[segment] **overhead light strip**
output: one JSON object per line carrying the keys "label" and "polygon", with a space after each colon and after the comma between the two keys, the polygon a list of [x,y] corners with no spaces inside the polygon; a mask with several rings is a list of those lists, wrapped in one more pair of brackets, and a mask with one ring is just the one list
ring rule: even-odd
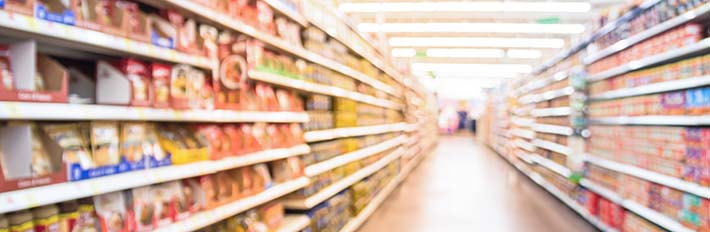
{"label": "overhead light strip", "polygon": [[579,34],[585,32],[585,26],[581,24],[545,24],[523,23],[359,23],[358,30],[365,32],[405,33],[443,33],[447,32],[468,33],[515,33],[538,34]]}
{"label": "overhead light strip", "polygon": [[342,3],[338,8],[345,12],[417,12],[554,12],[577,13],[585,13],[590,11],[592,5],[588,2],[474,2],[451,1],[447,2],[393,2],[371,3]]}
{"label": "overhead light strip", "polygon": [[505,38],[483,37],[394,37],[389,39],[389,45],[392,47],[474,47],[497,48],[562,48],[565,43],[563,39],[524,38]]}

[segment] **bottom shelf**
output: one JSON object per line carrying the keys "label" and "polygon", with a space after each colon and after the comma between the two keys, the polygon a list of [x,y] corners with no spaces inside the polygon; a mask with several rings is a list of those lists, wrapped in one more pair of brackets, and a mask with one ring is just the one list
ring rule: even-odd
{"label": "bottom shelf", "polygon": [[588,212],[585,208],[578,204],[571,198],[551,184],[550,184],[540,175],[536,172],[532,171],[519,161],[512,160],[508,158],[504,155],[497,152],[495,153],[502,157],[511,164],[518,170],[526,176],[542,187],[581,216],[591,224],[598,228],[599,230],[607,232],[616,232],[617,230],[610,227],[601,221],[596,217]]}
{"label": "bottom shelf", "polygon": [[278,232],[296,232],[300,231],[304,229],[308,226],[310,225],[310,219],[308,216],[302,215],[292,214],[288,214],[284,217],[282,225],[277,231]]}
{"label": "bottom shelf", "polygon": [[363,225],[364,223],[375,211],[386,199],[396,188],[401,181],[403,176],[399,175],[392,180],[385,188],[381,190],[379,194],[373,198],[371,202],[355,217],[350,220],[343,228],[341,228],[340,232],[352,232],[356,231],[359,227]]}

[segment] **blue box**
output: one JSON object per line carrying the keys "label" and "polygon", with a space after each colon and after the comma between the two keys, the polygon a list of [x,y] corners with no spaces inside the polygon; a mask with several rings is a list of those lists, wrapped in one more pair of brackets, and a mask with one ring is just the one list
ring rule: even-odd
{"label": "blue box", "polygon": [[154,32],[151,32],[151,43],[156,46],[165,48],[174,49],[175,47],[175,42],[174,38],[165,37],[161,37],[158,33]]}
{"label": "blue box", "polygon": [[75,25],[75,15],[73,11],[67,9],[60,13],[56,13],[50,12],[47,9],[44,4],[37,3],[35,10],[35,17],[41,19],[53,22],[60,23],[68,25]]}
{"label": "blue box", "polygon": [[5,5],[5,0],[0,0],[0,9],[4,9]]}

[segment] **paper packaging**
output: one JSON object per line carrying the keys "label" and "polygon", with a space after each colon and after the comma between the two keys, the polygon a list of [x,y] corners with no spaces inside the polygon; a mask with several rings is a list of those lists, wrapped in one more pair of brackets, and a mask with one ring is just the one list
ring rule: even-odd
{"label": "paper packaging", "polygon": [[170,85],[171,106],[175,109],[206,108],[212,104],[209,101],[211,93],[205,93],[207,77],[206,77],[204,72],[186,65],[177,65],[173,67],[171,74]]}
{"label": "paper packaging", "polygon": [[64,182],[67,181],[67,171],[66,167],[62,162],[64,152],[60,145],[55,142],[50,138],[39,128],[34,124],[23,122],[14,122],[0,127],[0,167],[0,192],[8,191]]}
{"label": "paper packaging", "polygon": [[178,32],[176,27],[167,20],[166,21],[167,15],[165,18],[154,14],[148,15],[151,25],[150,24],[151,33],[151,43],[157,46],[170,49],[174,49],[175,48]]}
{"label": "paper packaging", "polygon": [[126,232],[130,231],[128,220],[127,207],[128,203],[125,196],[126,192],[119,191],[100,195],[94,197],[94,202],[96,213],[99,219],[101,231],[122,232]]}
{"label": "paper packaging", "polygon": [[[76,24],[80,27],[104,32],[110,34],[123,37],[129,37],[129,32],[132,27],[131,24],[131,14],[129,14],[129,10],[137,9],[137,5],[131,2],[119,0],[72,0],[72,9],[76,14]],[[133,22],[141,22],[139,20]]]}
{"label": "paper packaging", "polygon": [[170,65],[157,63],[153,63],[150,67],[152,79],[152,92],[154,96],[153,101],[153,107],[158,108],[170,108],[170,91],[171,71],[172,67]]}
{"label": "paper packaging", "polygon": [[[3,57],[3,63],[9,63],[9,70],[12,76],[12,80],[4,79],[0,84],[0,100],[5,101],[20,101],[43,102],[50,102],[63,103],[67,102],[68,84],[68,75],[66,69],[59,63],[47,56],[36,54],[36,43],[32,40],[27,40],[5,45],[0,45],[0,57]],[[15,86],[5,86],[6,83],[13,83]]]}
{"label": "paper packaging", "polygon": [[143,186],[131,190],[131,198],[130,207],[132,207],[133,221],[135,225],[135,231],[149,231],[153,230],[155,222],[155,206],[151,192],[151,186]]}
{"label": "paper packaging", "polygon": [[149,67],[144,63],[131,58],[127,58],[115,62],[97,61],[97,68],[96,97],[97,104],[129,105],[134,106],[151,106],[154,95],[153,90],[151,86],[152,82],[150,78],[151,73]]}
{"label": "paper packaging", "polygon": [[[33,15],[33,7],[35,3],[35,0],[0,0],[0,2],[4,3],[4,9],[8,11],[9,11],[26,15]],[[1,9],[3,4],[0,4]]]}
{"label": "paper packaging", "polygon": [[71,25],[75,25],[75,14],[70,5],[64,5],[64,3],[71,4],[69,1],[55,0],[36,0],[35,5],[35,17],[41,19],[64,24]]}
{"label": "paper packaging", "polygon": [[215,107],[219,109],[240,109],[245,110],[245,107],[239,103],[245,100],[242,96],[246,83],[248,66],[247,68],[246,53],[247,41],[245,37],[237,37],[229,31],[224,31],[219,34],[218,42],[218,50],[219,68],[213,80],[213,86],[215,94]]}

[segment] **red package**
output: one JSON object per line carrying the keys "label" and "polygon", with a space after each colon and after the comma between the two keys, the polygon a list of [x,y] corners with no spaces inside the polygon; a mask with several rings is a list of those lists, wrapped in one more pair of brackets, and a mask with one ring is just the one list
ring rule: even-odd
{"label": "red package", "polygon": [[225,125],[221,128],[226,138],[225,139],[229,141],[230,147],[230,155],[240,155],[244,153],[243,142],[244,136],[241,132],[240,127],[239,129],[237,125],[228,124],[230,125]]}
{"label": "red package", "polygon": [[153,107],[158,108],[166,108],[170,107],[170,90],[171,66],[169,65],[157,63],[153,63],[150,68],[152,75],[152,91],[154,96],[153,101]]}

